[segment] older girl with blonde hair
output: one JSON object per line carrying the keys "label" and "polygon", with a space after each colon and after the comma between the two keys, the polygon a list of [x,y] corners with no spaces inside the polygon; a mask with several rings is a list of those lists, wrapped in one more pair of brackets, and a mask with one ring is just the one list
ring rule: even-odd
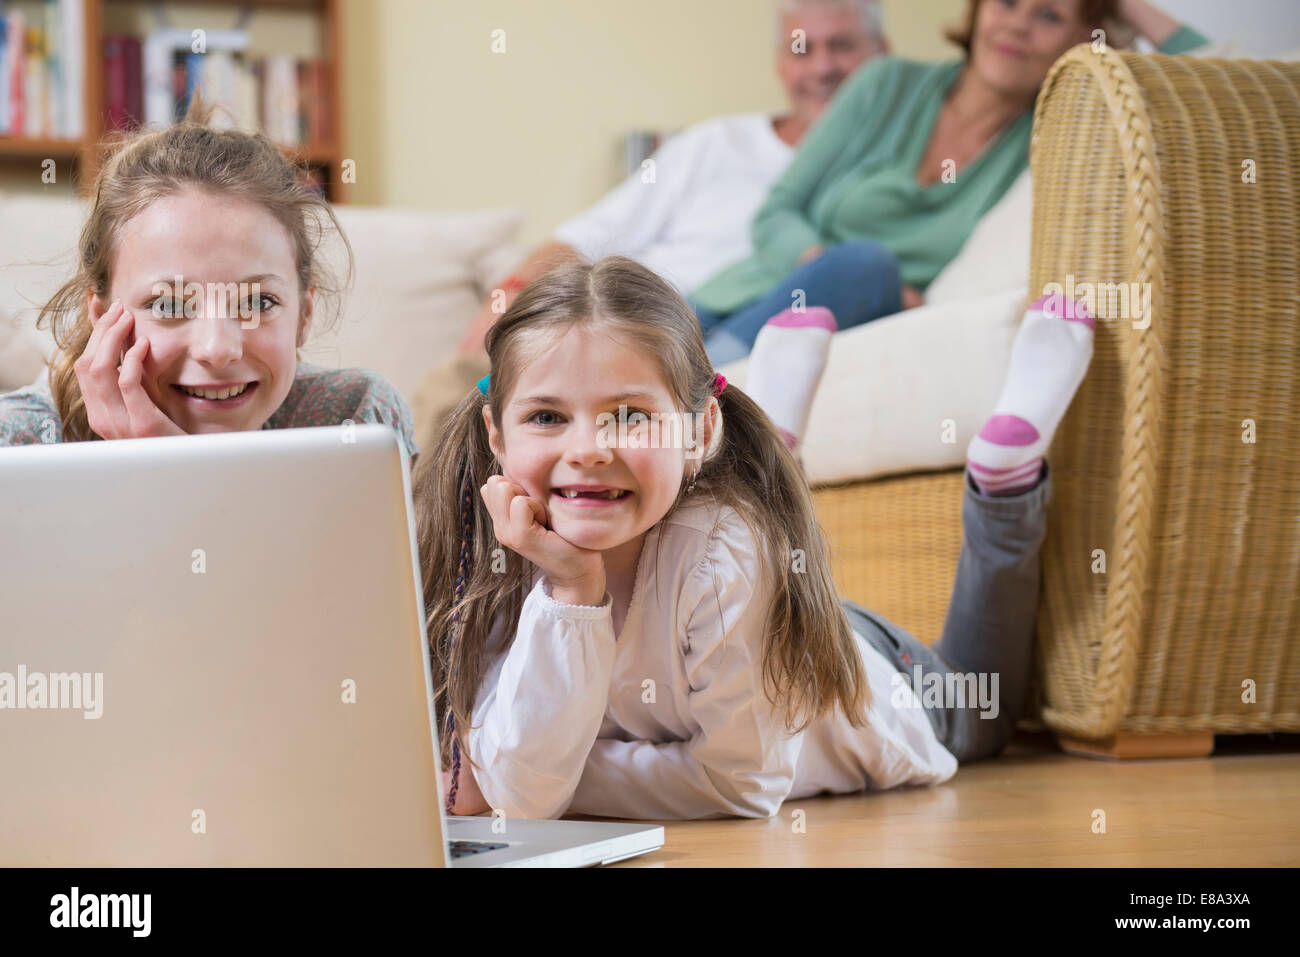
{"label": "older girl with blonde hair", "polygon": [[[340,226],[326,200],[307,189],[294,166],[265,135],[210,128],[211,108],[195,96],[183,121],[166,128],[140,130],[116,137],[95,182],[89,214],[77,244],[77,270],[45,304],[37,323],[51,328],[56,345],[47,368],[33,384],[0,397],[0,445],[112,439],[373,422],[391,425],[412,457],[418,456],[410,412],[402,396],[377,373],[359,369],[329,369],[301,361],[299,350],[316,324],[318,293],[338,293],[319,254],[322,241]],[[352,251],[342,236],[350,280]]]}

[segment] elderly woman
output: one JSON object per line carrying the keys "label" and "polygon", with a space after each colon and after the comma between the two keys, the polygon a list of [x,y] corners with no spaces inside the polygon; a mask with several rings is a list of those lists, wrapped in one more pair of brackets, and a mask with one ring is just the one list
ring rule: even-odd
{"label": "elderly woman", "polygon": [[718,273],[690,295],[715,366],[747,355],[766,320],[794,305],[828,307],[842,330],[922,303],[925,288],[960,249],[981,216],[994,205],[1026,167],[1035,98],[1052,64],[1074,44],[1099,40],[1093,31],[1102,29],[1113,44],[1117,33],[1141,33],[1163,53],[1179,53],[1207,42],[1199,33],[1174,21],[1144,0],[969,0],[963,28],[948,36],[965,50],[965,60],[931,64],[879,56],[858,70],[839,91],[757,213],[751,230],[755,252]]}

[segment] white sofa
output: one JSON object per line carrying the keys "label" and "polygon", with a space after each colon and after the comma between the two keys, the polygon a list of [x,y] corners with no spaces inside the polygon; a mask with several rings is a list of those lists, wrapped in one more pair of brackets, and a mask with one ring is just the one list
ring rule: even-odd
{"label": "white sofa", "polygon": [[[895,472],[960,465],[966,444],[996,399],[1025,297],[1029,257],[1030,193],[1027,173],[983,220],[959,256],[929,288],[927,306],[836,334],[802,453],[813,482],[859,479]],[[519,262],[527,252],[516,240],[522,215],[515,209],[446,213],[340,205],[335,209],[355,255],[355,282],[342,299],[342,314],[335,330],[310,340],[303,357],[325,365],[366,367],[380,372],[411,401],[424,374],[449,356],[489,288]],[[28,384],[40,374],[53,339],[34,325],[41,305],[71,274],[86,203],[72,196],[0,195],[0,393]],[[719,370],[743,388],[747,361],[741,359]],[[327,245],[326,259],[337,271],[343,262],[337,241]]]}

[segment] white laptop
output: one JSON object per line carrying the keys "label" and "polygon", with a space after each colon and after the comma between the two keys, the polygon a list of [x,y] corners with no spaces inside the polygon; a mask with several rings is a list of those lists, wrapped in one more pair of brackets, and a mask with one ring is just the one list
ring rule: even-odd
{"label": "white laptop", "polygon": [[412,506],[409,457],[394,431],[383,424],[0,447],[0,866],[585,866],[622,860],[663,846],[662,825],[445,816]]}

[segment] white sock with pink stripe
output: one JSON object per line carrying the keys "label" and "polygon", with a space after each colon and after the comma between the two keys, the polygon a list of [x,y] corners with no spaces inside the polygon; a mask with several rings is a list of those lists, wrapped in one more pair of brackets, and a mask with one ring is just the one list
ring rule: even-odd
{"label": "white sock with pink stripe", "polygon": [[1013,344],[1007,377],[991,418],[971,441],[967,451],[968,468],[981,493],[991,496],[1018,494],[1038,484],[1044,456],[1056,430],[1085,375],[1092,356],[1095,322],[1082,302],[1066,303],[1060,297],[1042,296],[1030,305]]}
{"label": "white sock with pink stripe", "polygon": [[768,320],[759,333],[750,354],[745,391],[773,421],[787,446],[793,451],[802,438],[807,425],[813,398],[825,367],[831,338],[838,325],[830,310],[823,307],[809,307],[800,313],[789,308]]}

